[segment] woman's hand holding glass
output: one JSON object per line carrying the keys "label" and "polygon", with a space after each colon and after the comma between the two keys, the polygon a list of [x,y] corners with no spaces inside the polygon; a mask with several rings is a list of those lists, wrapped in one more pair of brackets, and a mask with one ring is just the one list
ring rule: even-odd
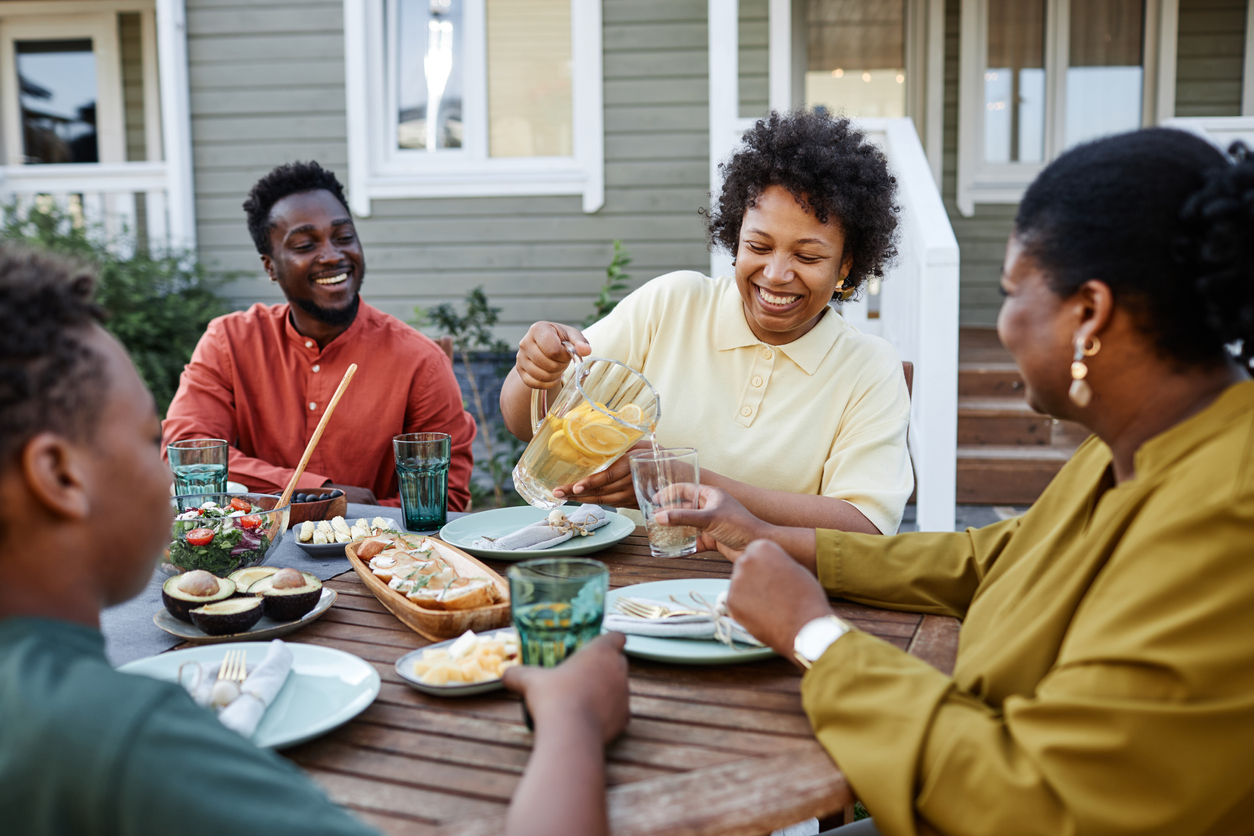
{"label": "woman's hand holding glass", "polygon": [[572,358],[564,343],[572,344],[581,357],[591,355],[591,346],[579,330],[570,326],[544,321],[532,325],[520,343],[516,358],[516,370],[523,383],[531,389],[554,389],[560,385],[563,375]]}
{"label": "woman's hand holding glass", "polygon": [[[664,525],[695,527],[701,531],[700,550],[717,550],[734,563],[751,541],[770,537],[773,527],[757,518],[738,501],[724,491],[703,485],[696,492],[696,508],[672,508],[658,513],[655,520]],[[692,500],[693,485],[675,485],[669,490],[676,493],[675,497],[660,497],[659,504],[665,504],[672,499]]]}

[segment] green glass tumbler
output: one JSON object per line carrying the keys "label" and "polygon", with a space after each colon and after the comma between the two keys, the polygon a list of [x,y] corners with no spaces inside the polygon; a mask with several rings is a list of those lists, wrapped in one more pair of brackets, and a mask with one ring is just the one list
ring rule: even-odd
{"label": "green glass tumbler", "polygon": [[412,531],[430,531],[442,527],[447,522],[447,487],[451,453],[451,438],[448,434],[431,432],[397,435],[393,440],[397,476],[406,528]]}
{"label": "green glass tumbler", "polygon": [[173,442],[167,446],[167,454],[175,482],[175,494],[180,496],[199,494],[225,493],[228,479],[228,443],[225,439],[201,438]]}

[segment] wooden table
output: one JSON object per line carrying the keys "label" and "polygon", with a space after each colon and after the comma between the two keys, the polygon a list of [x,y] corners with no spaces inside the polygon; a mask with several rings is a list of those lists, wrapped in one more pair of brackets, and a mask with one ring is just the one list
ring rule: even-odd
{"label": "wooden table", "polygon": [[[608,749],[609,813],[614,834],[758,835],[813,816],[826,817],[850,804],[852,796],[842,775],[813,737],[800,700],[800,673],[793,664],[780,659],[723,667],[687,667],[632,660],[630,668],[631,720],[626,733]],[[430,644],[389,615],[351,571],[326,583],[340,595],[327,615],[301,632],[296,640],[345,650],[373,663],[384,681],[377,701],[360,716],[335,732],[285,753],[314,777],[334,799],[388,834],[502,834],[506,808],[529,755],[530,737],[522,724],[519,698],[502,691],[465,699],[432,698],[407,686],[394,672],[394,661],[408,650]],[[879,610],[848,603],[836,603],[838,615],[949,673],[956,653],[958,624],[952,619]],[[610,565],[611,587],[683,577],[729,578],[731,565],[713,552],[675,560],[651,558],[642,528],[634,536],[595,557]],[[492,563],[503,575],[509,564]]]}

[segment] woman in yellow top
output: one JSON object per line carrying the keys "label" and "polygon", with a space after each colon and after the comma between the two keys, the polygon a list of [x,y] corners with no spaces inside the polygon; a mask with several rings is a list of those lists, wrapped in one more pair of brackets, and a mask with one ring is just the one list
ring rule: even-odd
{"label": "woman in yellow top", "polygon": [[[1254,158],[1238,147],[1235,164],[1201,138],[1154,128],[1079,146],[1045,168],[1021,202],[1004,266],[998,333],[1023,373],[1029,403],[1039,411],[1085,424],[1093,433],[1026,514],[979,530],[877,537],[765,525],[718,491],[705,491],[703,510],[671,512],[668,523],[701,525],[735,561],[729,609],[754,635],[810,669],[802,681],[803,702],[815,731],[885,835],[938,833],[950,836],[1061,834],[1246,834],[1254,832],[1254,383],[1246,372],[1254,349]],[[869,604],[963,618],[953,677],[831,617],[828,594]]]}
{"label": "woman in yellow top", "polygon": [[[913,483],[905,440],[910,406],[899,357],[886,341],[858,332],[828,306],[835,295],[851,296],[895,254],[895,185],[882,154],[845,120],[803,112],[760,120],[723,170],[724,186],[708,221],[711,243],[735,254],[735,276],[711,279],[689,270],[665,275],[643,285],[585,333],[551,322],[535,323],[520,344],[517,363],[502,389],[501,406],[506,425],[518,438],[530,439],[530,391],[558,386],[570,359],[561,342],[567,339],[584,355],[614,358],[641,372],[661,395],[660,445],[698,447],[702,482],[725,489],[763,518],[777,523],[895,534]],[[566,488],[568,498],[632,507],[636,504],[625,456],[605,471]]]}

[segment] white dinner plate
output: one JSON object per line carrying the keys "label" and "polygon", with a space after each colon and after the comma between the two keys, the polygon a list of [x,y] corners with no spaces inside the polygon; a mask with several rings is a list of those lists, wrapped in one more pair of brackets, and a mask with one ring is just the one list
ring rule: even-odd
{"label": "white dinner plate", "polygon": [[484,536],[498,538],[547,518],[550,511],[529,506],[518,506],[473,513],[447,523],[439,532],[439,539],[478,557],[502,561],[517,561],[546,557],[566,557],[592,554],[612,546],[634,533],[637,524],[624,514],[608,513],[609,522],[585,537],[577,536],[545,549],[523,549],[508,551],[480,548],[470,544]]}
{"label": "white dinner plate", "polygon": [[[413,672],[413,664],[423,658],[423,651],[451,646],[457,639],[452,639],[437,643],[409,652],[398,659],[395,664],[396,673],[415,689],[428,694],[441,697],[457,697],[472,696],[504,688],[501,678],[478,683],[457,683],[441,686],[423,683]],[[503,634],[514,634],[514,628],[510,627],[476,634],[483,637],[493,638]]]}
{"label": "white dinner plate", "polygon": [[[643,659],[673,663],[707,665],[732,664],[766,659],[777,655],[770,647],[759,647],[738,643],[729,646],[718,641],[653,637],[627,634],[625,654]],[[632,585],[611,590],[606,594],[605,607],[607,613],[614,611],[614,602],[619,597],[641,598],[665,602],[671,600],[672,595],[681,602],[689,602],[688,592],[696,592],[712,603],[729,588],[730,581],[726,579],[696,578],[659,581]]]}
{"label": "white dinner plate", "polygon": [[[360,658],[339,650],[301,643],[287,643],[293,655],[292,672],[264,716],[252,740],[262,748],[286,748],[315,738],[341,725],[356,716],[371,704],[379,693],[381,681],[375,668]],[[129,663],[117,669],[121,672],[148,676],[162,681],[177,682],[179,667],[188,662],[220,664],[228,650],[245,650],[249,659],[258,663],[265,658],[269,646],[268,642],[247,642],[222,645],[211,645],[169,652]]]}
{"label": "white dinner plate", "polygon": [[244,485],[238,482],[228,481],[226,487],[226,493],[248,493],[249,489]]}
{"label": "white dinner plate", "polygon": [[[304,543],[299,540],[299,532],[301,523],[289,529],[285,536],[290,538],[293,543],[310,557],[321,558],[346,557],[345,547],[348,543],[334,543],[322,544]],[[405,533],[404,527],[394,519],[384,517],[384,521],[393,533]],[[351,527],[359,518],[349,519],[345,520]],[[369,522],[375,518],[367,518]]]}
{"label": "white dinner plate", "polygon": [[330,608],[337,598],[337,592],[324,586],[319,600],[314,609],[298,620],[282,622],[263,616],[258,623],[248,630],[240,633],[212,636],[205,633],[193,624],[176,618],[163,608],[154,614],[153,620],[157,627],[184,640],[200,644],[209,644],[240,641],[254,641],[277,638],[292,633],[320,617]]}

